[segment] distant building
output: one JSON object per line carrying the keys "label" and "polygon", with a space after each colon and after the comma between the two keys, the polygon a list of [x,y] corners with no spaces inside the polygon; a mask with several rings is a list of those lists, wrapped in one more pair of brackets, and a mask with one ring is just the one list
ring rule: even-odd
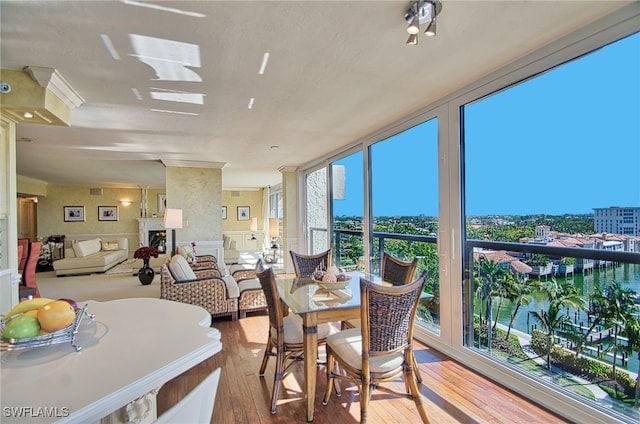
{"label": "distant building", "polygon": [[633,236],[640,236],[640,207],[614,207],[605,208],[594,208],[594,221],[595,232],[600,233],[609,233]]}

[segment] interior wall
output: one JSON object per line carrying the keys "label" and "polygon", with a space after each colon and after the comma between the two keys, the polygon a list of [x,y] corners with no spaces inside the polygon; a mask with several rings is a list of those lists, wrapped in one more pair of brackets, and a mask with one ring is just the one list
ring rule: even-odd
{"label": "interior wall", "polygon": [[220,211],[222,188],[222,170],[217,168],[180,167],[166,166],[167,207],[173,209],[182,209],[183,219],[183,228],[176,230],[177,244],[193,241],[222,241],[222,228]]}
{"label": "interior wall", "polygon": [[[262,214],[263,192],[264,188],[253,191],[222,191],[222,206],[227,208],[227,219],[222,221],[222,226],[223,232],[230,231],[249,231],[251,218],[257,218],[258,224],[258,231],[263,231],[263,218]],[[250,207],[250,214],[248,220],[238,220],[238,207]]]}
{"label": "interior wall", "polygon": [[[223,233],[235,241],[237,249],[241,251],[260,251],[262,247],[259,240],[263,239],[264,234],[263,199],[263,189],[257,189],[257,190],[241,191],[234,190],[222,192],[222,206],[227,208],[227,218],[222,220],[222,227]],[[249,207],[249,215],[247,220],[238,220],[238,207]],[[252,239],[253,234],[250,229],[251,218],[257,218],[258,231],[255,233],[256,239]]]}
{"label": "interior wall", "polygon": [[[137,218],[141,218],[141,190],[132,188],[102,188],[102,194],[91,194],[91,187],[60,186],[50,185],[47,188],[47,197],[38,197],[38,236],[45,240],[51,235],[65,235],[67,246],[75,240],[83,240],[97,236],[116,236],[128,238],[130,251],[138,247],[138,223]],[[64,206],[84,206],[85,222],[64,222]],[[158,209],[158,194],[165,194],[165,189],[148,189],[148,218],[154,214],[162,216]],[[99,206],[114,206],[118,208],[118,221],[98,221],[98,210]],[[127,206],[121,204],[121,200],[128,200],[132,203]]]}

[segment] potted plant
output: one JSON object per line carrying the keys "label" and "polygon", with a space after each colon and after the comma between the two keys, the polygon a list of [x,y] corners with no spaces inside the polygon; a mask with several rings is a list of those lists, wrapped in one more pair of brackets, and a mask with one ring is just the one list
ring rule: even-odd
{"label": "potted plant", "polygon": [[159,255],[158,248],[151,246],[143,246],[134,251],[134,259],[143,259],[143,267],[139,269],[137,276],[142,285],[149,285],[153,280],[155,273],[153,269],[149,265],[149,261],[151,257],[157,258]]}

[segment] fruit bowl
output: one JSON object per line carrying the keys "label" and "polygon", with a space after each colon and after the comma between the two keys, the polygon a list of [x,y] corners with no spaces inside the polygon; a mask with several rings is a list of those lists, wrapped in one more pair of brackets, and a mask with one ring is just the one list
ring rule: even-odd
{"label": "fruit bowl", "polygon": [[[69,326],[53,332],[38,336],[18,339],[0,339],[0,351],[7,351],[46,346],[66,342],[70,342],[77,352],[83,348],[75,343],[75,337],[82,319],[86,314],[91,320],[95,316],[86,312],[87,304],[82,308],[77,310],[75,319]],[[0,321],[0,331],[6,323],[5,321]]]}

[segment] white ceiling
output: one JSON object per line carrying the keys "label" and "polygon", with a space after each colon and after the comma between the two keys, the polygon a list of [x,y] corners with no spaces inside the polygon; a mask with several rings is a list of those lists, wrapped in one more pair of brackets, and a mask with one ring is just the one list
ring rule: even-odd
{"label": "white ceiling", "polygon": [[[624,1],[444,1],[435,39],[420,34],[418,46],[407,46],[404,16],[409,1],[156,1],[143,4],[162,6],[165,10],[154,9],[129,1],[0,1],[1,33],[0,65],[4,69],[20,70],[27,66],[55,68],[87,102],[72,111],[71,128],[18,123],[17,130],[17,145],[17,174],[55,184],[113,187],[164,187],[164,161],[197,161],[226,163],[222,172],[224,189],[250,189],[279,183],[281,166],[298,166],[340,149],[418,110],[546,44],[632,2]],[[157,78],[154,69],[135,57],[131,34],[195,45],[200,63],[189,67],[202,81],[169,81]],[[150,92],[204,94],[202,105],[153,99]],[[106,35],[121,58],[114,61],[102,41]],[[164,57],[177,58],[179,43],[158,52]],[[257,74],[266,51],[270,53],[265,75]],[[248,109],[249,98],[255,98],[253,109]],[[159,112],[152,109],[177,111],[183,114]]]}

